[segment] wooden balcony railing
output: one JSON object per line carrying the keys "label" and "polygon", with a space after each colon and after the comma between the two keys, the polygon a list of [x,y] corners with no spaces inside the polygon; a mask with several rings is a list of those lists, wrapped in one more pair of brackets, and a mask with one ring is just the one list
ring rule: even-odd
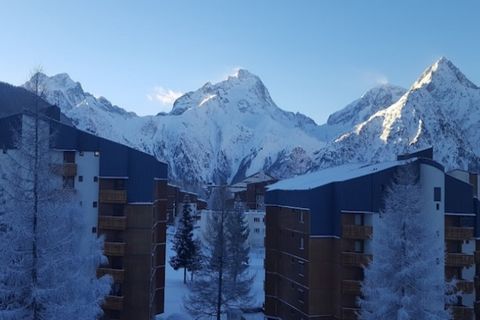
{"label": "wooden balcony railing", "polygon": [[126,203],[127,201],[127,194],[126,190],[110,190],[106,189],[104,190],[100,190],[100,202],[107,203]]}
{"label": "wooden balcony railing", "polygon": [[52,171],[56,174],[62,176],[69,177],[73,177],[77,175],[77,164],[75,163],[63,163],[61,164],[56,164],[52,165]]}
{"label": "wooden balcony railing", "polygon": [[454,320],[469,320],[473,319],[474,311],[473,313],[473,308],[468,307],[464,306],[451,306],[452,315]]}
{"label": "wooden balcony railing", "polygon": [[474,228],[468,227],[454,227],[449,226],[445,227],[445,239],[448,240],[469,240],[473,238],[474,234]]}
{"label": "wooden balcony railing", "polygon": [[462,253],[447,253],[446,258],[446,266],[451,267],[469,267],[474,264],[474,257],[475,256]]}
{"label": "wooden balcony railing", "polygon": [[367,239],[371,238],[372,234],[372,226],[360,225],[343,225],[342,227],[343,231],[342,233],[342,237],[348,239]]}
{"label": "wooden balcony railing", "polygon": [[108,295],[110,296],[106,296],[103,306],[104,309],[113,310],[122,310],[123,308],[123,300],[124,300],[123,296],[112,296]]}
{"label": "wooden balcony railing", "polygon": [[126,244],[121,242],[105,242],[104,245],[104,254],[108,256],[124,256],[125,254],[125,250]]}
{"label": "wooden balcony railing", "polygon": [[467,294],[470,294],[474,292],[474,283],[473,281],[461,280],[457,280],[456,285],[457,290]]}
{"label": "wooden balcony railing", "polygon": [[342,292],[343,294],[356,295],[360,295],[361,293],[361,283],[360,281],[352,280],[343,280],[342,283]]}
{"label": "wooden balcony railing", "polygon": [[347,252],[343,252],[342,255],[342,264],[345,266],[349,266],[362,267],[368,265],[372,258],[372,256],[368,254],[361,253]]}
{"label": "wooden balcony railing", "polygon": [[357,308],[348,308],[344,307],[343,309],[342,307],[342,319],[345,320],[355,320],[358,318],[357,315],[359,311],[359,309]]}
{"label": "wooden balcony railing", "polygon": [[98,225],[99,229],[114,230],[125,230],[127,225],[127,221],[125,216],[104,216],[100,215],[98,218]]}
{"label": "wooden balcony railing", "polygon": [[114,282],[117,283],[122,283],[124,282],[125,274],[125,270],[123,269],[102,268],[101,268],[98,268],[96,273],[98,278],[99,278],[105,275],[109,275],[112,276]]}

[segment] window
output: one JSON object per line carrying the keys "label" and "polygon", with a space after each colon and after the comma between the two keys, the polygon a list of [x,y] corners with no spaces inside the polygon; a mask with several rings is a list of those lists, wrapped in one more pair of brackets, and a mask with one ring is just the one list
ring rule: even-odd
{"label": "window", "polygon": [[434,187],[434,201],[441,201],[441,188],[439,187]]}
{"label": "window", "polygon": [[7,153],[7,149],[5,147],[3,150],[3,154],[6,154]]}
{"label": "window", "polygon": [[437,211],[441,208],[440,207],[439,203],[436,203],[436,209]]}
{"label": "window", "polygon": [[363,225],[363,214],[355,214],[354,217],[354,224],[357,225]]}
{"label": "window", "polygon": [[305,266],[304,262],[300,260],[298,260],[298,272],[299,276],[303,277],[304,276],[304,272]]}
{"label": "window", "polygon": [[303,211],[300,211],[299,214],[299,219],[300,223],[304,223],[304,215]]}
{"label": "window", "polygon": [[79,204],[81,208],[83,205],[83,201],[80,201]]}
{"label": "window", "polygon": [[83,176],[78,176],[78,180],[79,182],[83,182]]}
{"label": "window", "polygon": [[64,151],[64,163],[75,163],[75,152],[73,151]]}
{"label": "window", "polygon": [[96,227],[92,227],[92,233],[96,233],[97,232],[97,228]]}
{"label": "window", "polygon": [[354,252],[361,253],[363,252],[363,241],[361,240],[355,240],[354,245]]}
{"label": "window", "polygon": [[255,228],[254,231],[256,233],[260,233],[260,229],[259,228]]}
{"label": "window", "polygon": [[95,151],[94,154],[95,157],[99,157],[100,153],[99,151]]}
{"label": "window", "polygon": [[304,290],[302,289],[297,289],[298,295],[298,302],[302,304],[304,303]]}
{"label": "window", "polygon": [[260,218],[256,217],[255,219],[254,217],[254,222],[260,222]]}
{"label": "window", "polygon": [[304,238],[302,237],[300,237],[300,248],[298,249],[303,250],[304,250]]}
{"label": "window", "polygon": [[79,156],[84,156],[84,152],[83,151],[79,151]]}
{"label": "window", "polygon": [[63,177],[63,188],[66,189],[74,189],[74,177]]}
{"label": "window", "polygon": [[93,179],[94,182],[98,182],[98,177],[96,176],[94,176]]}
{"label": "window", "polygon": [[98,202],[96,201],[93,202],[93,207],[96,208],[98,207]]}

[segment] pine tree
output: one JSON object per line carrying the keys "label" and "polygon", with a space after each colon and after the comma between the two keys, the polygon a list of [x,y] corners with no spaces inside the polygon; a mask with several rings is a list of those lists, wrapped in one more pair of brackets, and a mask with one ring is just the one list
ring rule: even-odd
{"label": "pine tree", "polygon": [[48,122],[41,119],[36,108],[32,116],[24,116],[13,134],[16,138],[15,149],[7,152],[0,164],[2,192],[0,223],[0,294],[0,319],[61,319],[76,318],[80,313],[84,319],[95,319],[102,313],[101,304],[110,287],[110,277],[97,279],[95,271],[102,259],[101,241],[92,236],[87,239],[84,221],[79,208],[73,203],[78,203],[73,192],[63,188],[61,178],[52,171],[56,160],[49,148],[50,139],[55,138],[49,130]]}
{"label": "pine tree", "polygon": [[213,316],[220,320],[222,314],[234,308],[247,307],[250,300],[250,290],[253,278],[248,272],[248,257],[249,249],[246,243],[248,232],[245,228],[245,223],[242,210],[226,210],[226,191],[223,187],[214,194],[212,214],[208,216],[208,227],[206,232],[203,236],[203,264],[201,269],[197,274],[196,278],[190,286],[190,291],[185,300],[185,308],[193,315],[197,317]]}
{"label": "pine tree", "polygon": [[360,319],[365,320],[379,320],[384,319],[413,320],[420,319],[431,320],[450,319],[450,314],[444,308],[448,286],[445,282],[443,272],[444,253],[443,248],[443,240],[433,227],[431,222],[435,213],[422,212],[421,186],[418,181],[416,169],[413,164],[399,170],[393,183],[385,198],[385,206],[374,228],[372,243],[373,260],[365,270],[365,278],[362,285],[362,297],[359,302],[361,308]]}
{"label": "pine tree", "polygon": [[192,255],[192,260],[190,265],[188,268],[189,273],[190,271],[191,277],[191,281],[195,280],[194,279],[194,274],[202,269],[204,258],[202,251],[202,244],[200,239],[196,238],[195,240],[194,238],[194,251]]}
{"label": "pine tree", "polygon": [[176,270],[183,268],[184,270],[184,283],[186,283],[187,274],[187,269],[190,268],[194,260],[196,248],[195,243],[193,239],[193,218],[191,212],[192,211],[190,202],[183,205],[183,211],[173,241],[173,248],[176,254],[176,255],[170,258],[170,265]]}
{"label": "pine tree", "polygon": [[225,293],[225,270],[227,262],[227,247],[225,244],[225,216],[226,212],[223,210],[219,210],[208,216],[207,221],[208,225],[206,233],[203,236],[203,243],[202,250],[204,258],[201,268],[197,273],[196,277],[189,287],[190,291],[185,298],[184,305],[185,309],[192,315],[199,318],[206,316],[211,317],[215,317],[219,320],[222,313],[226,312],[227,295]]}
{"label": "pine tree", "polygon": [[226,290],[231,295],[229,298],[231,307],[235,306],[240,307],[244,306],[251,301],[250,291],[254,278],[249,272],[249,258],[250,248],[248,243],[249,233],[249,228],[245,216],[244,208],[241,202],[235,201],[234,208],[227,216],[226,221],[226,236],[227,252],[226,275],[229,280],[227,283],[230,287]]}

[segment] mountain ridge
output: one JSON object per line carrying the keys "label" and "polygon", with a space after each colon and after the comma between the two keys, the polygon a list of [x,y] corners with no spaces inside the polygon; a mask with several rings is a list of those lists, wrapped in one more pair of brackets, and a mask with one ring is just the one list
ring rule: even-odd
{"label": "mountain ridge", "polygon": [[171,178],[178,183],[196,188],[209,182],[235,182],[248,175],[261,170],[279,178],[283,178],[348,162],[373,162],[390,160],[399,154],[430,146],[434,146],[435,158],[449,168],[459,167],[464,169],[478,166],[480,150],[480,135],[476,132],[480,122],[480,89],[472,82],[448,59],[441,58],[425,70],[409,89],[388,85],[373,88],[357,99],[329,117],[327,123],[319,125],[303,114],[284,111],[277,106],[260,78],[246,70],[241,69],[234,75],[218,83],[207,83],[197,90],[188,92],[177,99],[169,113],[155,116],[138,116],[81,90],[81,85],[71,80],[64,88],[58,85],[65,76],[59,77],[52,85],[50,76],[44,78],[48,102],[60,101],[60,107],[80,128],[150,153],[169,164]]}

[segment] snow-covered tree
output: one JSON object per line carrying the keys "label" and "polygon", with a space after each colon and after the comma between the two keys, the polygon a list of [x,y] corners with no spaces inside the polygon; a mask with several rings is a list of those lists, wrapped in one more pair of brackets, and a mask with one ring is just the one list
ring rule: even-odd
{"label": "snow-covered tree", "polygon": [[359,300],[360,310],[359,318],[363,320],[381,320],[385,319],[412,320],[420,319],[431,320],[450,319],[449,311],[444,308],[449,287],[445,281],[443,272],[444,250],[442,238],[433,225],[432,218],[434,213],[425,211],[422,201],[422,193],[416,167],[412,164],[399,169],[385,197],[384,208],[374,226],[372,245],[373,260],[365,270],[365,276],[362,286],[362,296]]}
{"label": "snow-covered tree", "polygon": [[101,241],[87,231],[73,191],[63,188],[61,177],[55,174],[55,164],[57,160],[49,147],[51,136],[47,123],[39,116],[38,101],[30,116],[25,116],[13,134],[16,136],[15,149],[4,153],[0,167],[1,171],[0,182],[3,192],[2,207],[0,217],[0,311],[0,319],[72,319],[81,314],[84,319],[96,319],[101,313],[101,304],[104,297],[108,293],[111,280],[108,276],[97,280],[95,271],[102,258]]}
{"label": "snow-covered tree", "polygon": [[[248,233],[244,229],[243,212],[239,210],[236,214],[231,210],[226,209],[226,188],[220,188],[214,195],[212,214],[208,216],[208,226],[203,238],[203,266],[190,286],[190,291],[185,300],[185,308],[193,315],[197,317],[215,317],[220,320],[222,314],[233,308],[248,307],[250,289],[253,279],[248,273],[248,247],[245,242]],[[236,253],[239,257],[233,257]]]}
{"label": "snow-covered tree", "polygon": [[226,285],[232,286],[226,289],[232,295],[230,298],[230,304],[232,307],[235,303],[239,307],[244,306],[249,303],[251,299],[250,292],[254,276],[249,273],[249,258],[250,248],[248,243],[249,231],[248,223],[245,218],[245,209],[241,202],[236,201],[233,210],[228,213],[226,220],[226,236],[227,254],[226,275],[229,280]]}
{"label": "snow-covered tree", "polygon": [[183,268],[184,272],[183,280],[186,284],[187,270],[192,266],[197,249],[193,237],[193,218],[191,213],[192,209],[190,203],[184,203],[182,212],[173,241],[173,249],[176,254],[170,258],[170,265],[176,270]]}
{"label": "snow-covered tree", "polygon": [[194,238],[194,252],[192,256],[192,260],[190,265],[188,268],[189,273],[190,271],[191,277],[191,281],[193,281],[195,273],[202,269],[204,258],[202,251],[202,244],[200,239],[196,238],[195,240]]}
{"label": "snow-covered tree", "polygon": [[206,317],[215,317],[219,320],[222,313],[226,312],[227,302],[228,297],[225,293],[225,270],[228,258],[227,251],[227,247],[225,243],[225,216],[226,212],[223,209],[208,216],[208,226],[206,232],[203,236],[203,246],[202,250],[204,257],[203,263],[194,280],[189,287],[190,291],[186,296],[184,305],[186,310],[194,316],[199,318]]}

